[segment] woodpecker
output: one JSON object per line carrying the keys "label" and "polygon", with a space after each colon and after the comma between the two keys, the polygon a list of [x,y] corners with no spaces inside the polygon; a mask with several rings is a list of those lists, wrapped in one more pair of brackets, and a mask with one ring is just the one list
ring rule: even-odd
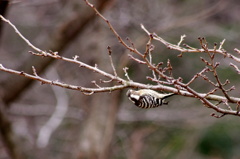
{"label": "woodpecker", "polygon": [[127,95],[130,100],[138,107],[143,108],[154,108],[160,106],[164,104],[166,105],[169,103],[165,101],[165,99],[176,94],[172,93],[168,94],[162,94],[152,90],[148,89],[143,89],[135,91],[130,89],[131,90],[128,90],[126,95]]}

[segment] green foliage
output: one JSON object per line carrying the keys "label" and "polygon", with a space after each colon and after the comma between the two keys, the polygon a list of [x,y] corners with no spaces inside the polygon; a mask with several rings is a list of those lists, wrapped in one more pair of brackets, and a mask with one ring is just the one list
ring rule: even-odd
{"label": "green foliage", "polygon": [[229,159],[236,155],[234,152],[234,148],[239,147],[240,143],[239,136],[238,134],[240,126],[229,122],[230,123],[219,123],[212,126],[205,132],[199,141],[198,147],[198,151],[202,154],[206,156],[212,156],[227,159]]}
{"label": "green foliage", "polygon": [[182,130],[178,128],[165,129],[164,127],[160,128],[152,134],[150,135],[146,138],[146,144],[147,142],[149,146],[146,149],[146,153],[151,151],[153,153],[145,156],[153,156],[150,158],[163,158],[167,159],[176,158],[178,154],[181,150],[184,145],[184,142],[185,138],[183,134],[183,130]]}

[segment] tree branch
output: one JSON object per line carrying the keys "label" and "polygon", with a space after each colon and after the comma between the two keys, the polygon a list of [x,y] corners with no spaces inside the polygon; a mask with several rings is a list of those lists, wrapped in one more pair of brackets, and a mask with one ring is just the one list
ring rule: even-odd
{"label": "tree branch", "polygon": [[[59,51],[59,54],[63,54],[66,47],[77,37],[85,30],[86,26],[91,22],[97,17],[95,13],[88,10],[84,11],[79,9],[75,14],[68,18],[60,21],[62,22],[58,24],[57,23],[53,33],[49,36],[47,33],[45,36],[46,37],[44,47],[45,45],[46,50],[50,50]],[[33,81],[26,78],[19,78],[15,76],[8,76],[5,81],[2,81],[1,86],[3,102],[7,104],[13,101],[19,97],[19,96]],[[46,58],[44,59],[33,56],[28,56],[23,62],[19,64],[16,70],[21,70],[25,72],[30,73],[33,65],[37,68],[39,75],[46,70],[49,65],[55,60],[51,58]],[[108,5],[112,0],[99,0],[96,7],[99,11],[103,11]],[[10,89],[14,87],[14,90]],[[11,90],[11,92],[8,91]]]}
{"label": "tree branch", "polygon": [[[111,92],[113,91],[131,87],[136,88],[144,88],[175,93],[180,95],[199,99],[204,105],[220,113],[224,116],[228,114],[240,116],[239,111],[237,110],[232,110],[228,103],[234,103],[236,104],[240,102],[240,98],[236,98],[228,96],[228,92],[234,89],[234,86],[227,90],[223,87],[229,83],[227,79],[226,83],[221,83],[217,72],[217,68],[220,63],[214,62],[215,54],[220,54],[240,63],[240,59],[225,51],[223,47],[224,40],[220,43],[219,48],[215,43],[213,49],[208,49],[208,44],[205,38],[199,38],[201,48],[194,48],[186,44],[185,47],[180,46],[186,36],[181,36],[180,42],[176,45],[166,41],[154,33],[150,33],[142,24],[141,26],[144,31],[148,34],[149,40],[146,46],[146,50],[143,54],[137,50],[131,41],[132,47],[126,44],[108,20],[90,3],[86,0],[84,0],[88,6],[90,6],[100,18],[104,20],[110,29],[119,41],[126,49],[140,57],[139,59],[129,54],[130,58],[140,64],[142,64],[149,68],[152,72],[153,77],[147,77],[148,79],[157,83],[157,85],[153,85],[138,83],[131,80],[125,67],[124,72],[127,80],[124,79],[118,76],[111,57],[112,52],[110,48],[108,48],[109,54],[110,64],[113,70],[113,74],[107,72],[97,67],[97,65],[91,66],[83,62],[79,61],[77,55],[72,59],[61,56],[56,52],[48,51],[44,51],[34,46],[20,33],[18,33],[17,29],[11,22],[7,21],[14,29],[17,33],[36,53],[30,51],[30,53],[36,56],[47,57],[54,59],[61,60],[79,65],[79,67],[83,67],[93,72],[95,72],[107,78],[109,80],[104,83],[113,81],[118,83],[108,87],[103,87],[95,81],[91,82],[96,86],[92,88],[73,85],[57,81],[52,81],[38,76],[34,66],[33,69],[33,75],[22,71],[18,71],[6,68],[0,65],[0,70],[19,75],[32,79],[40,81],[43,84],[47,84],[54,85],[69,89],[81,91],[85,94],[89,95],[100,92]],[[207,65],[204,69],[193,77],[187,84],[183,83],[183,79],[180,77],[175,79],[172,73],[173,68],[169,59],[166,64],[166,67],[162,67],[163,62],[159,62],[157,65],[153,63],[151,53],[154,49],[154,47],[151,43],[152,40],[157,40],[164,44],[167,48],[179,51],[182,53],[195,53],[197,52],[209,54],[210,62],[202,58],[202,61]],[[216,88],[206,93],[200,93],[191,88],[189,85],[194,83],[198,77],[201,77]],[[216,84],[208,79],[205,73],[210,71],[215,76]],[[224,96],[213,95],[219,88]],[[219,108],[220,103],[228,107],[228,109]],[[209,101],[218,101],[218,105]],[[232,64],[232,66],[236,69]]]}

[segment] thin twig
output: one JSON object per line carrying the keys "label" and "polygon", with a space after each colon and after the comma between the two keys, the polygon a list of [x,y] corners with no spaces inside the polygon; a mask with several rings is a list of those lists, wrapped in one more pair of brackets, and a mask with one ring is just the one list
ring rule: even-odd
{"label": "thin twig", "polygon": [[240,74],[240,70],[239,69],[235,64],[231,63],[230,62],[230,66],[234,67],[238,74]]}
{"label": "thin twig", "polygon": [[180,46],[186,36],[185,33],[183,36],[182,34],[179,42],[178,42],[177,46]]}
{"label": "thin twig", "polygon": [[92,81],[91,83],[92,83],[98,88],[102,88],[102,87],[98,85],[96,81]]}
{"label": "thin twig", "polygon": [[133,52],[141,56],[141,53],[140,52],[135,49],[137,48],[133,48],[126,44],[121,37],[113,27],[111,23],[96,9],[96,7],[87,0],[84,0],[88,6],[92,8],[98,16],[106,22],[110,29],[118,39],[121,44],[125,47],[132,52]]}
{"label": "thin twig", "polygon": [[150,80],[159,84],[164,85],[173,85],[172,81],[170,84],[170,82],[158,80],[158,79],[147,76],[146,79]]}
{"label": "thin twig", "polygon": [[217,114],[213,113],[210,115],[216,118],[221,118],[225,116],[226,115],[228,115],[224,113],[220,115],[215,115]]}
{"label": "thin twig", "polygon": [[129,80],[127,81],[132,81],[129,76],[127,71],[128,69],[128,67],[124,67],[126,68],[123,68],[125,75],[124,73],[125,77]]}
{"label": "thin twig", "polygon": [[193,77],[186,85],[188,86],[192,83],[200,76],[204,73],[206,73],[209,69],[210,68],[206,67],[204,69],[195,75]]}
{"label": "thin twig", "polygon": [[228,103],[228,101],[227,100],[223,100],[223,104],[226,105],[229,110],[233,110],[232,109]]}
{"label": "thin twig", "polygon": [[112,51],[110,47],[110,46],[107,47],[109,54],[109,58],[111,66],[113,70],[114,75],[117,77],[118,76],[115,68],[113,63],[112,56],[111,55]]}
{"label": "thin twig", "polygon": [[38,75],[34,66],[32,66],[33,74],[34,76],[38,77]]}
{"label": "thin twig", "polygon": [[[172,44],[168,42],[159,36],[154,33],[153,35],[153,39],[158,41],[165,45],[167,48],[178,51],[183,53],[187,52],[185,53],[206,53],[206,50],[202,48],[201,49],[193,48],[194,47],[187,48],[181,47],[177,45]],[[230,53],[227,52],[220,47],[221,49],[208,49],[208,52],[213,53],[215,53],[223,55],[234,60],[235,61],[240,63],[240,58],[239,58],[235,56]],[[151,34],[142,24],[141,27],[148,35],[152,35]],[[233,49],[237,52],[238,49]]]}
{"label": "thin twig", "polygon": [[222,50],[224,42],[225,42],[225,39],[223,39],[222,42],[221,42],[218,50]]}
{"label": "thin twig", "polygon": [[140,64],[146,64],[146,62],[138,59],[134,57],[130,54],[128,54],[128,58],[129,57],[133,60],[139,63]]}
{"label": "thin twig", "polygon": [[[237,111],[229,110],[228,110],[220,108],[212,103],[207,99],[207,96],[206,98],[202,96],[198,95],[200,94],[198,93],[194,90],[188,86],[177,81],[176,80],[176,84],[177,84],[185,88],[188,92],[192,93],[195,97],[199,98],[199,99],[202,103],[208,107],[213,109],[218,112],[224,114],[220,117],[222,117],[227,114],[236,115],[239,115],[235,113],[237,113]],[[215,114],[212,116],[216,117]],[[226,97],[225,100],[227,100]]]}
{"label": "thin twig", "polygon": [[110,79],[116,80],[122,83],[123,83],[124,80],[117,76],[115,76],[102,70],[97,67],[97,65],[93,66],[91,66],[87,64],[82,62],[75,59],[72,59],[60,56],[61,55],[54,55],[47,52],[46,53],[44,56],[41,54],[34,53],[30,51],[30,53],[35,55],[38,56],[49,57],[57,59],[62,59],[60,60],[66,61],[72,63],[78,64],[81,67],[83,67],[93,71],[94,72],[96,72],[104,76],[109,78]]}
{"label": "thin twig", "polygon": [[[213,94],[218,90],[220,89],[218,88],[214,88],[214,89],[208,92],[205,97],[210,96],[208,95]],[[221,102],[222,102],[222,101],[221,100]]]}
{"label": "thin twig", "polygon": [[24,37],[21,33],[16,27],[16,26],[11,23],[8,19],[5,19],[1,14],[0,17],[3,21],[7,23],[13,28],[17,35],[18,33],[19,37],[23,39],[28,45],[29,46],[36,51],[40,53],[45,54],[45,52],[33,45],[28,39]]}

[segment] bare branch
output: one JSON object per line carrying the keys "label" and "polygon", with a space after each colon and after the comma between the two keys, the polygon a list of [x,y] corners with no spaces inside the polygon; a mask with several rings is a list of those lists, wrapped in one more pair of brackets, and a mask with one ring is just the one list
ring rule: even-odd
{"label": "bare branch", "polygon": [[[230,100],[231,102],[231,99],[227,92],[232,90],[234,89],[231,89],[227,91],[224,87],[226,84],[231,83],[227,79],[225,83],[221,83],[220,79],[217,72],[217,67],[221,64],[218,62],[214,62],[215,54],[216,53],[212,53],[208,52],[208,49],[206,39],[204,38],[205,39],[200,39],[200,40],[202,47],[206,47],[204,48],[208,54],[210,58],[210,62],[205,63],[212,68],[211,71],[213,72],[213,76],[214,76],[217,82],[218,83],[214,86],[217,87],[222,91],[222,92],[229,102]],[[225,40],[223,40],[220,45],[221,50],[222,48],[222,46]]]}
{"label": "bare branch", "polygon": [[178,42],[177,46],[180,46],[186,36],[185,33],[183,36],[182,34],[179,42]]}
{"label": "bare branch", "polygon": [[25,41],[28,45],[29,46],[36,51],[44,55],[45,53],[45,52],[35,46],[26,38],[21,34],[15,26],[16,25],[13,25],[10,21],[6,19],[1,15],[0,14],[0,18],[5,22],[9,24],[19,36],[21,38]]}
{"label": "bare branch", "polygon": [[[95,82],[97,81],[94,81],[90,82],[93,83],[97,88],[101,88],[101,86],[100,86]],[[105,83],[106,83],[106,82],[105,81]]]}
{"label": "bare branch", "polygon": [[128,36],[126,39],[130,44],[131,44],[132,48],[136,49],[135,45],[134,44]]}
{"label": "bare branch", "polygon": [[240,54],[240,50],[236,48],[233,50],[238,53],[239,54]]}
{"label": "bare branch", "polygon": [[220,41],[220,45],[218,49],[218,50],[222,50],[224,42],[225,42],[225,39],[223,39],[221,43]]}
{"label": "bare branch", "polygon": [[231,109],[232,111],[232,109],[228,103],[228,101],[227,100],[223,100],[224,105],[226,105],[230,111]]}
{"label": "bare branch", "polygon": [[172,81],[170,84],[170,82],[158,80],[158,79],[147,76],[146,78],[149,80],[150,80],[159,84],[166,85],[173,85]]}
{"label": "bare branch", "polygon": [[126,68],[123,68],[125,75],[124,73],[125,77],[129,80],[127,81],[132,81],[129,76],[127,71],[128,69],[128,67],[124,67]]}
{"label": "bare branch", "polygon": [[[198,93],[192,89],[188,86],[181,83],[177,81],[176,80],[176,84],[177,84],[183,87],[190,93],[192,93],[195,97],[199,98],[200,101],[206,106],[212,109],[213,109],[218,112],[224,114],[223,116],[227,114],[235,115],[239,115],[237,113],[237,111],[228,110],[224,109],[221,108],[216,105],[215,105],[208,100],[206,96],[206,98],[202,96]],[[222,101],[226,100],[225,101],[227,100],[226,98]],[[215,115],[214,117],[216,117]]]}
{"label": "bare branch", "polygon": [[[147,60],[147,54],[149,58],[149,63],[152,64],[152,52],[154,49],[154,45],[150,42],[152,41],[152,37],[150,36],[149,40],[146,45],[146,50],[143,57],[146,62]],[[152,74],[155,79],[157,79],[155,72],[156,71],[152,69]]]}
{"label": "bare branch", "polygon": [[149,31],[147,30],[143,24],[141,24],[141,28],[150,36],[151,35]]}
{"label": "bare branch", "polygon": [[[94,93],[103,92],[107,92],[112,91],[119,90],[130,87],[137,88],[141,88],[157,90],[161,91],[172,92],[183,96],[190,97],[195,97],[194,95],[186,91],[180,91],[174,88],[162,85],[153,85],[143,84],[131,81],[124,81],[122,85],[118,85],[110,87],[94,88],[89,88],[78,86],[66,84],[58,81],[52,81],[38,76],[38,77],[23,72],[10,69],[3,67],[2,63],[1,65],[0,63],[0,70],[6,72],[10,73],[15,74],[39,81],[46,84],[54,85],[68,89],[77,90],[82,92],[85,94],[87,93],[88,95]],[[210,95],[206,97],[206,99],[216,101],[221,101],[226,99],[225,97],[214,95]],[[239,102],[240,102],[240,98],[236,98],[232,97],[232,102],[236,103]],[[199,93],[198,95],[201,97],[205,97],[207,95]]]}
{"label": "bare branch", "polygon": [[[158,41],[165,45],[168,49],[170,49],[178,51],[182,53],[206,53],[206,50],[203,48],[199,49],[192,47],[190,47],[190,46],[186,48],[178,46],[179,45],[175,45],[168,42],[154,33],[155,34],[151,34],[142,24],[142,29],[149,35],[153,35],[153,39]],[[223,55],[234,60],[235,61],[240,63],[240,58],[239,58],[235,56],[230,53],[227,52],[221,48],[222,49],[217,49],[217,50],[213,48],[214,49],[208,49],[207,52],[211,53],[215,53]],[[237,49],[233,49],[236,51],[237,51]]]}
{"label": "bare branch", "polygon": [[[214,89],[208,92],[205,97],[206,97],[211,94],[213,94],[220,88],[214,88]],[[221,100],[220,102],[222,102]]]}
{"label": "bare branch", "polygon": [[33,74],[34,76],[38,77],[36,70],[34,66],[32,66]]}
{"label": "bare branch", "polygon": [[136,58],[129,54],[127,55],[133,60],[139,63],[140,64],[146,64],[146,62],[144,61],[142,61]]}
{"label": "bare branch", "polygon": [[204,68],[204,69],[195,75],[193,77],[186,85],[188,86],[195,81],[198,77],[204,75],[202,74],[208,72],[209,68],[207,67]]}
{"label": "bare branch", "polygon": [[239,113],[240,109],[239,111],[240,107],[240,102],[237,102],[236,110],[237,110],[236,114],[240,114]]}
{"label": "bare branch", "polygon": [[72,63],[78,64],[81,67],[83,67],[93,71],[94,72],[96,72],[104,76],[109,78],[110,79],[116,80],[122,83],[123,83],[124,80],[119,77],[113,75],[109,73],[105,73],[107,72],[101,70],[95,65],[94,67],[82,62],[75,59],[72,59],[60,56],[61,55],[54,55],[50,53],[46,52],[47,53],[43,56],[42,54],[34,53],[30,51],[31,54],[38,56],[49,57],[53,58],[58,59]]}
{"label": "bare branch", "polygon": [[[72,85],[57,81],[53,81],[43,78],[39,76],[31,75],[27,73],[20,71],[18,71],[6,68],[1,64],[0,65],[0,70],[6,72],[19,75],[28,78],[39,81],[44,84],[48,84],[57,86],[62,87],[68,89],[77,90],[85,93],[94,92],[94,93],[101,92],[108,92],[110,91],[122,89],[127,87],[129,86],[125,84],[121,85],[118,85],[110,87],[96,88],[90,88],[84,87],[73,85]],[[124,83],[126,83],[124,79],[123,82]],[[97,68],[94,69],[97,70]]]}
{"label": "bare branch", "polygon": [[113,63],[112,56],[111,55],[112,51],[109,45],[108,48],[107,47],[109,54],[109,58],[111,66],[113,70],[114,75],[117,77],[118,76],[115,68]]}
{"label": "bare branch", "polygon": [[[90,88],[72,85],[57,81],[52,81],[38,76],[34,67],[32,67],[33,71],[33,75],[21,71],[17,71],[0,66],[0,70],[22,76],[39,81],[44,84],[49,84],[80,91],[87,95],[99,92],[109,92],[122,89],[129,87],[140,88],[144,88],[175,93],[181,95],[199,99],[206,107],[213,109],[217,112],[223,114],[221,117],[227,114],[240,116],[239,113],[238,106],[236,111],[231,109],[228,103],[240,103],[240,98],[236,98],[228,96],[228,92],[234,89],[234,86],[227,90],[223,87],[230,83],[228,79],[222,84],[216,70],[221,63],[214,61],[215,55],[220,54],[240,63],[240,59],[225,51],[222,47],[225,41],[224,39],[220,44],[218,49],[216,42],[213,49],[209,49],[206,38],[199,38],[201,47],[200,49],[192,47],[186,44],[182,47],[180,46],[186,36],[183,35],[177,45],[169,43],[154,33],[150,33],[142,24],[141,27],[149,36],[149,40],[146,45],[146,49],[145,53],[140,53],[131,41],[128,39],[133,47],[126,44],[116,31],[108,20],[104,16],[100,14],[94,6],[86,0],[84,0],[88,6],[89,6],[94,10],[96,14],[106,22],[110,29],[124,47],[130,51],[138,55],[140,59],[136,58],[129,54],[128,56],[133,60],[148,67],[152,72],[154,78],[148,77],[146,78],[157,83],[157,85],[142,84],[132,81],[129,76],[127,71],[127,67],[123,68],[127,81],[118,76],[111,56],[112,52],[110,46],[108,49],[110,63],[113,70],[113,74],[104,71],[98,68],[96,64],[92,66],[78,60],[78,56],[73,57],[72,59],[61,56],[56,52],[48,51],[43,51],[31,44],[17,29],[12,23],[5,21],[10,24],[21,38],[32,48],[37,52],[35,53],[30,51],[30,53],[36,56],[48,57],[76,64],[89,70],[97,73],[105,77],[110,80],[100,80],[100,82],[106,83],[115,81],[120,85],[115,85],[108,87],[102,87],[95,82],[97,81],[92,81],[96,88]],[[206,66],[202,71],[193,76],[193,77],[187,84],[183,83],[183,79],[180,77],[175,79],[172,72],[173,69],[169,59],[166,64],[168,66],[161,68],[164,62],[160,62],[156,65],[152,63],[152,52],[155,47],[151,44],[152,40],[157,40],[164,44],[167,48],[176,50],[182,53],[207,53],[210,59],[208,60],[201,58]],[[191,88],[189,85],[193,83],[198,77],[201,77],[216,88],[207,93],[200,93]],[[223,109],[217,106],[220,104],[213,104],[210,100],[216,101],[226,105],[229,109]],[[215,78],[216,82],[211,81],[204,73],[211,72]],[[221,90],[224,96],[218,96],[213,94],[218,90]],[[238,66],[231,64],[237,71],[239,71]],[[239,51],[236,48],[235,51]],[[212,115],[218,117],[220,116]]]}
{"label": "bare branch", "polygon": [[240,74],[240,70],[239,69],[235,64],[231,63],[230,62],[230,66],[234,67],[238,74]]}
{"label": "bare branch", "polygon": [[224,114],[224,113],[220,115],[215,115],[217,114],[213,113],[210,115],[216,118],[220,118],[225,116],[227,114]]}
{"label": "bare branch", "polygon": [[141,54],[140,52],[135,49],[137,48],[133,48],[126,44],[121,37],[113,27],[111,23],[96,9],[94,5],[89,2],[88,0],[84,0],[88,6],[92,8],[98,16],[106,22],[110,29],[118,39],[121,44],[125,47],[132,52],[137,53],[135,54],[141,55]]}

